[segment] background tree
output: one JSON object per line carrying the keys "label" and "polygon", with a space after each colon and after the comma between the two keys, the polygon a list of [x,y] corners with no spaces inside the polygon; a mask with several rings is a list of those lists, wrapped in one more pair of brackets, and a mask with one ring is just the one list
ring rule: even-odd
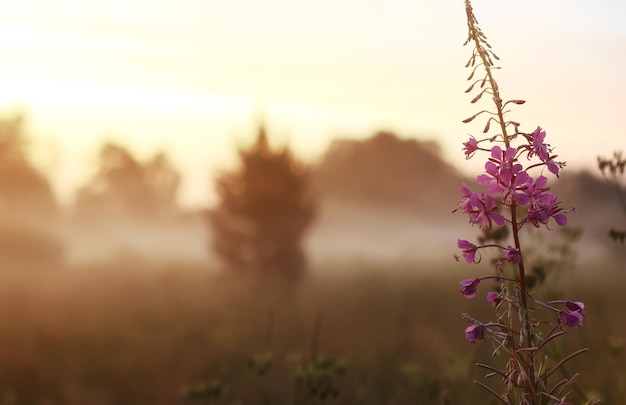
{"label": "background tree", "polygon": [[438,142],[402,138],[392,132],[381,131],[364,140],[340,139],[334,140],[317,166],[314,175],[315,188],[321,190],[326,200],[341,201],[351,204],[367,205],[393,211],[402,210],[418,213],[424,213],[429,219],[437,214],[439,220],[447,220],[450,209],[440,202],[447,199],[454,200],[458,193],[456,184],[463,181],[461,174],[452,166],[444,161]]}
{"label": "background tree", "polygon": [[13,117],[0,120],[0,270],[22,270],[28,267],[55,267],[62,263],[64,255],[64,246],[56,232],[55,222],[58,218],[58,206],[49,180],[33,163],[30,156],[30,144],[24,130],[24,119],[20,114]]}
{"label": "background tree", "polygon": [[261,274],[278,274],[290,277],[299,275],[304,270],[305,258],[302,243],[306,230],[314,218],[315,208],[308,188],[309,180],[309,169],[295,158],[287,147],[275,151],[270,148],[264,127],[260,125],[256,141],[251,147],[239,150],[240,166],[233,171],[221,173],[215,181],[219,202],[208,214],[208,222],[213,232],[213,247],[228,269],[244,272],[253,272]]}
{"label": "background tree", "polygon": [[12,118],[0,120],[0,215],[5,218],[14,219],[18,216],[21,221],[38,222],[56,217],[57,212],[57,203],[49,180],[33,164],[29,155],[29,141],[24,132],[23,120],[22,116],[18,115]]}
{"label": "background tree", "polygon": [[90,181],[77,192],[75,208],[78,218],[110,218],[146,220],[154,220],[167,218],[173,216],[177,210],[176,197],[180,181],[180,175],[163,152],[157,154],[146,162],[139,162],[128,149],[120,145],[112,143],[104,143],[99,155],[98,171]]}

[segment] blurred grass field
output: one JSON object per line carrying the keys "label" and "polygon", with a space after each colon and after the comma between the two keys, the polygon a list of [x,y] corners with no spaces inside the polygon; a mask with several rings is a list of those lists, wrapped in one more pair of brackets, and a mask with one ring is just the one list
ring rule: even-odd
{"label": "blurred grass field", "polygon": [[[201,266],[190,263],[151,264],[134,258],[122,258],[103,263],[25,273],[4,273],[0,275],[0,404],[279,404],[312,403],[296,384],[295,373],[315,356],[341,368],[342,373],[329,376],[339,395],[327,403],[348,404],[493,404],[489,395],[472,382],[485,374],[473,364],[492,361],[490,343],[469,344],[464,338],[465,323],[459,315],[464,311],[487,321],[491,311],[482,294],[469,302],[458,294],[458,280],[468,277],[468,268],[452,260],[426,270],[412,263],[352,262],[317,264],[306,278],[293,285],[212,272]],[[586,269],[576,269],[562,288],[570,298],[586,302],[588,314],[583,329],[572,330],[561,341],[561,353],[588,346],[591,351],[571,361],[566,368],[580,373],[580,390],[602,399],[604,404],[624,404],[626,375],[623,349],[626,339],[623,309],[626,303],[623,287],[626,278],[617,261]],[[266,373],[250,366],[268,359]],[[500,382],[494,379],[491,386],[499,387]],[[579,403],[575,391],[570,398]]]}

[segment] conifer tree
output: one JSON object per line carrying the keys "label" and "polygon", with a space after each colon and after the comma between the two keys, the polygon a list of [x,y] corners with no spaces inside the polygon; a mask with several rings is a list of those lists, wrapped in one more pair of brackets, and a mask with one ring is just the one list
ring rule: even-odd
{"label": "conifer tree", "polygon": [[302,244],[305,233],[314,218],[315,208],[308,188],[309,182],[309,171],[306,165],[296,159],[287,147],[275,151],[270,147],[264,127],[260,125],[255,143],[248,148],[240,148],[239,153],[240,165],[232,171],[220,173],[215,181],[216,189],[219,199],[217,206],[209,212],[207,218],[213,234],[213,248],[228,269],[235,271],[262,274],[274,274],[291,278],[298,276],[304,271],[305,257]]}

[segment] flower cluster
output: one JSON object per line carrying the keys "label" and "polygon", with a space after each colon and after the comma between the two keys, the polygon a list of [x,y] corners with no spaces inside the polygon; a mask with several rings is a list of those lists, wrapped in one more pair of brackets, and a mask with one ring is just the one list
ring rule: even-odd
{"label": "flower cluster", "polygon": [[[460,188],[461,198],[458,206],[453,212],[459,211],[469,214],[471,224],[477,224],[481,227],[489,229],[493,224],[504,225],[507,221],[500,211],[501,206],[516,207],[526,207],[526,215],[515,222],[520,229],[525,223],[531,223],[536,227],[547,225],[551,217],[560,226],[568,224],[566,214],[574,209],[563,210],[557,196],[549,192],[548,179],[541,174],[535,178],[529,173],[530,169],[545,166],[552,172],[558,175],[559,170],[566,164],[554,161],[555,156],[549,155],[546,151],[550,150],[548,144],[542,143],[546,133],[539,128],[532,134],[523,134],[529,143],[516,148],[508,147],[505,151],[498,145],[493,146],[490,151],[490,156],[485,164],[485,172],[476,177],[478,184],[487,186],[487,192],[475,192],[465,184]],[[529,165],[526,169],[519,161],[519,157],[527,151],[527,156],[545,156],[541,163]],[[476,138],[472,137],[465,144],[466,155],[468,155],[468,144],[477,144]],[[471,148],[472,156],[477,149]],[[540,143],[537,138],[541,139]]]}
{"label": "flower cluster", "polygon": [[[472,100],[473,104],[486,94],[492,95],[495,111],[483,110],[463,121],[470,122],[482,114],[489,115],[483,133],[488,135],[492,123],[497,123],[498,133],[481,139],[471,136],[463,144],[464,158],[469,159],[481,154],[486,155],[484,171],[475,178],[480,189],[475,190],[465,183],[460,188],[460,201],[453,211],[468,215],[470,224],[477,225],[486,236],[495,227],[508,229],[509,243],[502,243],[507,237],[488,243],[489,238],[482,238],[479,243],[458,239],[459,254],[453,254],[456,260],[464,259],[467,263],[480,263],[484,249],[495,251],[496,273],[462,280],[459,293],[468,300],[478,296],[481,282],[492,278],[497,286],[486,294],[486,300],[496,312],[495,322],[482,322],[465,315],[470,324],[465,330],[465,338],[473,343],[489,338],[511,357],[506,370],[488,369],[505,378],[506,395],[497,397],[502,403],[513,404],[565,403],[566,389],[574,380],[549,388],[548,377],[567,360],[584,351],[580,350],[559,361],[552,368],[550,355],[538,355],[546,344],[570,328],[581,328],[585,315],[585,304],[577,301],[540,301],[529,289],[520,234],[527,224],[535,228],[544,227],[549,230],[552,223],[562,227],[568,223],[568,214],[574,212],[573,208],[565,209],[558,197],[550,191],[548,175],[558,179],[565,163],[558,160],[551,145],[546,142],[546,131],[539,126],[532,132],[521,132],[519,123],[506,120],[504,107],[510,104],[524,104],[523,100],[502,101],[499,88],[493,76],[493,60],[498,58],[493,52],[484,35],[477,25],[470,2],[465,0],[469,31],[467,43],[474,43],[474,51],[467,65],[473,71],[467,80],[471,80],[481,66],[485,71],[484,77],[473,82],[466,92],[470,92],[477,84],[480,88],[479,93]],[[479,383],[493,394],[497,395],[491,388]]]}

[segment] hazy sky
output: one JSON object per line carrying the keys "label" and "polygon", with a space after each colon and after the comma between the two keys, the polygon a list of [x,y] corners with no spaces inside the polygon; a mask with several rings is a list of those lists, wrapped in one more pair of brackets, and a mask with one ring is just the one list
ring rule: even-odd
{"label": "hazy sky", "polygon": [[[181,197],[186,204],[201,205],[210,201],[210,177],[217,168],[232,166],[235,144],[251,140],[258,117],[263,115],[276,142],[289,142],[300,155],[310,160],[322,153],[333,137],[365,137],[379,129],[392,129],[403,135],[439,139],[448,159],[465,171],[476,170],[479,163],[463,161],[460,146],[469,133],[480,134],[483,125],[464,125],[460,121],[475,112],[465,91],[467,71],[463,67],[472,49],[461,46],[467,36],[463,0],[384,0],[158,0],[58,1],[24,0],[4,4],[0,16],[0,105],[5,112],[25,110],[38,161],[53,177],[60,196],[67,201],[72,188],[91,174],[96,151],[104,138],[121,141],[144,156],[165,147],[186,177]],[[529,131],[539,124],[547,129],[548,139],[571,167],[593,167],[596,156],[626,146],[623,119],[626,114],[626,3],[620,1],[536,0],[475,0],[474,6],[478,19],[502,61],[497,76],[504,98],[522,98],[528,101],[510,114]]]}

